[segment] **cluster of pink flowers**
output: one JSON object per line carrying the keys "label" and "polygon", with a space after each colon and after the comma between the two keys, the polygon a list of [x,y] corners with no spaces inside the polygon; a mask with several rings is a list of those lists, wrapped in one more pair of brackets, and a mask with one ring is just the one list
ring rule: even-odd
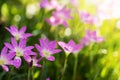
{"label": "cluster of pink flowers", "polygon": [[50,25],[54,26],[65,25],[63,26],[68,27],[68,25],[67,20],[72,18],[70,14],[71,11],[69,10],[67,10],[66,6],[61,5],[57,0],[49,0],[51,1],[46,0],[42,0],[40,4],[40,7],[43,8],[47,9],[48,10],[55,10],[52,12],[52,16],[51,17],[46,19],[46,20]]}
{"label": "cluster of pink flowers", "polygon": [[20,68],[22,61],[21,57],[23,57],[26,62],[32,66],[40,67],[42,66],[38,63],[42,60],[41,59],[45,58],[50,61],[54,61],[55,59],[54,54],[57,53],[61,52],[61,50],[60,49],[56,49],[57,43],[58,43],[61,48],[67,53],[72,53],[76,54],[76,53],[80,52],[80,50],[85,46],[83,45],[87,45],[91,42],[90,41],[98,42],[102,42],[104,40],[103,37],[98,37],[95,30],[94,32],[93,30],[93,32],[89,30],[86,31],[86,35],[83,38],[81,42],[77,44],[72,40],[71,40],[67,43],[66,43],[62,41],[57,41],[59,42],[54,41],[50,41],[46,38],[42,39],[40,37],[39,41],[40,45],[39,44],[35,44],[35,47],[38,51],[40,56],[42,57],[38,58],[37,53],[33,51],[34,47],[34,46],[28,46],[26,45],[28,37],[33,36],[31,33],[25,33],[26,29],[26,27],[22,27],[19,31],[15,26],[10,26],[10,28],[5,28],[10,32],[11,36],[12,34],[11,43],[5,42],[5,47],[2,49],[0,57],[0,64],[5,71],[9,71],[8,65],[11,65],[17,67],[15,68]]}

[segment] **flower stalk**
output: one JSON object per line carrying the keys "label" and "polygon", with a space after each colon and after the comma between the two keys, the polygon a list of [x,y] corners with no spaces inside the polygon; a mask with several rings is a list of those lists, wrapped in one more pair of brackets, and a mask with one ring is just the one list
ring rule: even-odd
{"label": "flower stalk", "polygon": [[75,55],[75,56],[74,69],[73,76],[73,80],[76,80],[76,73],[78,60],[78,54]]}
{"label": "flower stalk", "polygon": [[67,62],[69,54],[67,52],[66,55],[64,65],[63,69],[62,74],[61,80],[63,80],[66,68],[67,68]]}

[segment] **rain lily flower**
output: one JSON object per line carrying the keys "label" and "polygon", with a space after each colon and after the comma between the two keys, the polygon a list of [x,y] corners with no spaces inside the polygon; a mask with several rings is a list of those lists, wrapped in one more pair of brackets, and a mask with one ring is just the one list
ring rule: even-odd
{"label": "rain lily flower", "polygon": [[31,68],[33,66],[40,67],[42,66],[38,63],[43,59],[41,58],[37,59],[36,56],[34,56],[28,60],[30,60],[30,62],[29,63]]}
{"label": "rain lily flower", "polygon": [[35,48],[32,46],[27,46],[26,48],[26,39],[22,39],[19,41],[19,45],[17,42],[14,38],[11,38],[11,44],[6,42],[5,45],[5,46],[11,50],[8,52],[12,53],[15,52],[16,54],[15,58],[14,59],[13,63],[16,68],[19,68],[21,64],[21,58],[19,58],[23,56],[23,58],[27,61],[29,61],[27,60],[31,58],[30,55],[37,55],[33,52],[32,51],[31,49]]}
{"label": "rain lily flower", "polygon": [[71,53],[78,53],[83,47],[83,45],[81,44],[77,44],[72,40],[71,40],[67,43],[65,43],[61,41],[58,42],[59,46],[62,47],[62,48],[66,53],[67,54],[69,55]]}
{"label": "rain lily flower", "polygon": [[47,10],[58,9],[61,7],[58,2],[57,0],[49,0],[51,1],[47,0],[42,0],[40,4],[41,9],[42,8],[46,8]]}
{"label": "rain lily flower", "polygon": [[8,52],[8,48],[6,47],[4,47],[1,52],[0,59],[0,67],[1,65],[3,69],[7,72],[9,71],[8,65],[12,65],[12,59],[14,58],[15,54],[16,53],[6,53]]}
{"label": "rain lily flower", "polygon": [[94,24],[94,17],[89,13],[84,11],[79,13],[81,21],[89,24]]}
{"label": "rain lily flower", "polygon": [[16,40],[22,39],[26,39],[31,36],[33,35],[30,33],[25,33],[26,29],[26,27],[24,26],[19,30],[14,26],[10,26],[10,28],[5,27],[7,28],[6,29],[10,32],[12,36],[16,38]]}
{"label": "rain lily flower", "polygon": [[82,43],[86,45],[89,45],[91,43],[89,42],[94,42],[98,43],[104,41],[104,38],[102,37],[98,37],[97,33],[98,32],[94,31],[87,30],[85,35],[82,40]]}
{"label": "rain lily flower", "polygon": [[51,17],[48,19],[45,20],[51,25],[54,26],[65,25],[63,26],[68,27],[68,25],[67,20],[72,18],[70,15],[70,10],[67,10],[65,7],[60,10],[57,10],[53,12]]}
{"label": "rain lily flower", "polygon": [[50,61],[54,61],[55,59],[56,58],[52,55],[61,51],[60,49],[55,49],[56,47],[56,43],[57,45],[56,41],[50,41],[46,38],[44,39],[39,39],[40,45],[36,44],[35,45],[35,46],[40,53],[39,52],[40,56],[44,57],[48,60]]}

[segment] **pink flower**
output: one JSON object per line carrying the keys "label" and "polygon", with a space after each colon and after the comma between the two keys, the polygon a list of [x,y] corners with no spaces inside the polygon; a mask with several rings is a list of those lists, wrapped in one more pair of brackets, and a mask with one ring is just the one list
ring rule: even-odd
{"label": "pink flower", "polygon": [[40,45],[36,44],[35,45],[36,48],[39,52],[40,56],[44,57],[48,60],[50,61],[54,61],[55,59],[56,58],[52,55],[61,51],[60,49],[55,49],[56,47],[56,43],[57,45],[56,41],[50,41],[46,38],[44,39],[39,39]]}
{"label": "pink flower", "polygon": [[90,14],[87,12],[84,11],[79,13],[81,21],[85,23],[92,24],[94,24],[94,17]]}
{"label": "pink flower", "polygon": [[6,42],[5,45],[5,46],[11,50],[8,52],[12,53],[15,53],[16,55],[14,59],[13,64],[16,68],[19,68],[21,64],[21,60],[22,61],[20,57],[22,57],[27,61],[29,61],[31,57],[29,56],[32,55],[36,55],[33,51],[32,53],[32,49],[35,47],[31,46],[27,46],[26,48],[26,39],[22,39],[19,41],[19,45],[17,42],[14,38],[11,38],[11,44]]}
{"label": "pink flower", "polygon": [[43,8],[45,8],[49,10],[55,9],[59,9],[60,7],[59,2],[58,4],[57,0],[49,0],[51,1],[46,0],[42,0],[40,3],[40,7]]}
{"label": "pink flower", "polygon": [[9,71],[8,65],[12,65],[12,59],[14,58],[15,54],[16,53],[6,53],[8,52],[8,48],[6,47],[4,47],[1,52],[0,59],[0,67],[1,65],[3,69],[7,72]]}
{"label": "pink flower", "polygon": [[89,45],[91,43],[89,42],[94,42],[98,43],[104,41],[104,38],[102,37],[98,37],[97,33],[98,32],[94,31],[87,30],[85,35],[82,40],[82,43],[86,45]]}
{"label": "pink flower", "polygon": [[10,26],[10,28],[5,27],[7,28],[6,29],[10,32],[13,37],[15,37],[16,40],[22,39],[26,39],[31,36],[33,35],[30,33],[26,33],[25,34],[26,28],[24,25],[19,31],[15,26]]}
{"label": "pink flower", "polygon": [[38,63],[43,59],[41,58],[37,58],[39,59],[35,58],[38,56],[32,56],[34,57],[30,58],[29,63],[31,68],[33,66],[40,67],[42,66]]}
{"label": "pink flower", "polygon": [[58,42],[59,46],[63,47],[62,48],[67,54],[72,53],[78,53],[83,47],[83,45],[81,44],[77,44],[72,40],[70,40],[67,44],[61,41]]}
{"label": "pink flower", "polygon": [[45,20],[51,25],[54,26],[65,25],[63,26],[68,27],[68,25],[67,20],[72,18],[70,15],[70,10],[67,10],[65,7],[60,10],[55,11],[51,14],[53,15],[48,19]]}
{"label": "pink flower", "polygon": [[49,76],[47,79],[46,77],[46,80],[50,80]]}

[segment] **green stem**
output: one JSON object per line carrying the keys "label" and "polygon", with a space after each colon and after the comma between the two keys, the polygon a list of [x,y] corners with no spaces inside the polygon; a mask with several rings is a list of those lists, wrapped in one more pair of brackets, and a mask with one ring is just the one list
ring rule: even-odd
{"label": "green stem", "polygon": [[43,69],[42,80],[46,80],[46,64],[44,60],[43,61]]}
{"label": "green stem", "polygon": [[78,57],[76,54],[75,56],[74,69],[73,76],[73,80],[76,80],[76,73],[78,60],[77,61]]}
{"label": "green stem", "polygon": [[33,77],[34,73],[34,69],[33,66],[31,71],[32,75],[32,80],[34,80],[34,75]]}
{"label": "green stem", "polygon": [[67,61],[68,55],[66,55],[66,56],[63,69],[62,74],[61,80],[63,80],[65,72],[67,65]]}
{"label": "green stem", "polygon": [[8,80],[10,80],[11,75],[14,69],[14,67],[11,67],[11,70],[9,74],[8,75]]}
{"label": "green stem", "polygon": [[29,66],[28,73],[28,80],[30,80],[30,79],[31,73],[30,75],[31,68]]}

